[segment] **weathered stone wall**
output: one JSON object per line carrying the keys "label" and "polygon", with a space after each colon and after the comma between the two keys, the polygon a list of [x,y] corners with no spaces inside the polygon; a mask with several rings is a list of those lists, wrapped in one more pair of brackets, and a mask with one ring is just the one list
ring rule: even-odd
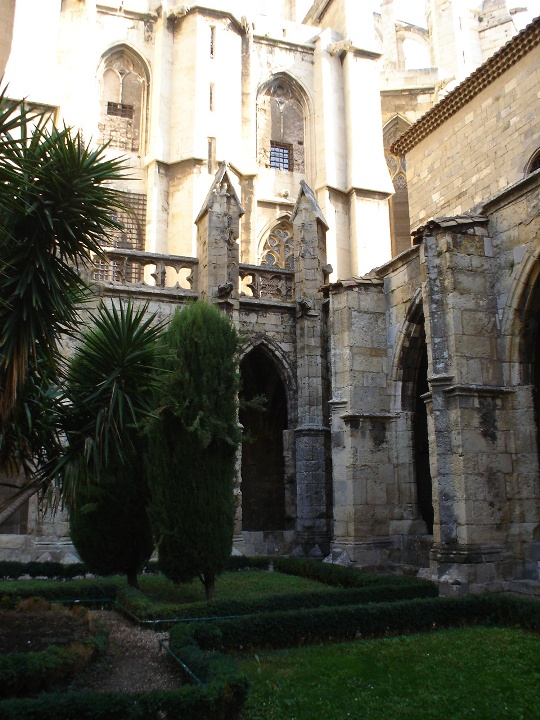
{"label": "weathered stone wall", "polygon": [[506,73],[495,80],[447,121],[431,133],[407,154],[408,178],[412,229],[431,218],[462,213],[480,204],[522,178],[528,161],[533,153],[540,145],[540,119],[537,92],[540,75],[540,47],[532,50]]}

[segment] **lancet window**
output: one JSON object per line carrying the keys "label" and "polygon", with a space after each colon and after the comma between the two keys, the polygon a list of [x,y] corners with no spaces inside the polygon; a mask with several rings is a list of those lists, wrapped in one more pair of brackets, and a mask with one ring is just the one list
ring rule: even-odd
{"label": "lancet window", "polygon": [[304,123],[304,113],[302,105],[291,82],[284,78],[280,77],[272,81],[259,97],[258,106],[258,134],[259,162],[267,167],[282,171],[305,172]]}
{"label": "lancet window", "polygon": [[140,153],[142,151],[146,102],[148,86],[145,70],[141,61],[133,53],[120,49],[109,56],[104,63],[101,84],[101,108],[99,128],[101,142],[108,142],[111,146],[127,151]]}

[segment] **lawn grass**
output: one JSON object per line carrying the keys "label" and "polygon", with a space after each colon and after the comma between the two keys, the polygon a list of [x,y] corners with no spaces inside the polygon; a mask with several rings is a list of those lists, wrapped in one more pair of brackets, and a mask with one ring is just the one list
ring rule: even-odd
{"label": "lawn grass", "polygon": [[[216,600],[256,600],[269,595],[311,592],[315,592],[329,589],[326,585],[309,579],[273,572],[243,570],[236,572],[227,572],[218,576],[216,583]],[[188,583],[176,585],[161,575],[153,576],[149,575],[140,577],[140,585],[142,592],[151,599],[157,602],[182,604],[205,601],[205,594],[204,587],[198,578]]]}
{"label": "lawn grass", "polygon": [[540,637],[516,628],[495,628],[469,627],[423,634],[259,653],[241,661],[241,668],[250,679],[251,685],[243,720],[486,720],[531,720],[540,718]]}

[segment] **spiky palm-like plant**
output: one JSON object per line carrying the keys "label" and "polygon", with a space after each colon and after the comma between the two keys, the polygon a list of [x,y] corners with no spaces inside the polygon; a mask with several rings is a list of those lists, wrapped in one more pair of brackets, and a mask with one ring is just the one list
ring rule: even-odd
{"label": "spiky palm-like plant", "polygon": [[[94,151],[84,144],[80,135],[66,128],[54,128],[49,113],[30,111],[25,103],[9,100],[5,90],[0,93],[0,470],[23,470],[29,483],[18,496],[21,500],[51,480],[36,470],[40,465],[50,467],[62,451],[61,434],[53,417],[58,418],[56,395],[51,389],[57,381],[61,362],[60,345],[61,337],[71,333],[77,322],[78,305],[88,289],[79,271],[89,265],[94,255],[102,257],[101,246],[109,232],[120,227],[113,214],[123,205],[120,194],[108,184],[123,177],[126,169],[123,160],[107,160],[101,147]],[[6,518],[6,505],[17,506],[8,501],[0,510],[0,523]]]}
{"label": "spiky palm-like plant", "polygon": [[147,305],[135,308],[131,302],[120,303],[109,308],[102,303],[91,317],[90,326],[81,336],[79,346],[68,366],[65,378],[65,392],[67,403],[64,408],[65,422],[64,427],[69,444],[56,470],[61,473],[64,497],[72,501],[78,489],[88,479],[99,483],[100,470],[112,464],[124,463],[127,467],[140,448],[141,423],[151,415],[153,396],[157,379],[156,372],[157,342],[162,331],[162,324],[156,321],[156,314],[149,315]]}
{"label": "spiky palm-like plant", "polygon": [[67,419],[66,427],[69,444],[59,469],[63,478],[63,493],[70,506],[70,526],[73,541],[82,558],[93,571],[101,574],[124,573],[130,585],[137,586],[137,574],[153,551],[152,533],[146,510],[148,499],[148,486],[144,467],[141,422],[149,417],[156,378],[156,344],[161,328],[154,315],[148,315],[146,306],[135,309],[129,301],[110,308],[100,305],[88,330],[83,333],[80,343],[66,373]]}

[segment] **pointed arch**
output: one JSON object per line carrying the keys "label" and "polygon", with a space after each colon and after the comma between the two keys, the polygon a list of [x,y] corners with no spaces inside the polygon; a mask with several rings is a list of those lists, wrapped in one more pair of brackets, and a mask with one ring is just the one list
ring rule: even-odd
{"label": "pointed arch", "polygon": [[421,288],[418,288],[410,304],[398,336],[394,353],[392,379],[396,382],[397,396],[394,400],[397,409],[407,417],[407,426],[410,437],[411,456],[409,462],[414,466],[414,492],[413,503],[417,509],[418,517],[424,521],[427,534],[433,534],[434,512],[432,496],[432,481],[430,469],[429,450],[428,415],[425,401],[426,395],[429,391],[428,376],[428,359],[423,302]]}
{"label": "pointed arch", "polygon": [[263,236],[259,242],[258,255],[259,264],[267,266],[289,270],[294,270],[294,247],[293,226],[289,217],[283,217],[272,224],[268,230]]}
{"label": "pointed arch", "polygon": [[[242,530],[246,532],[273,532],[293,529],[296,512],[296,489],[292,444],[290,401],[291,397],[290,376],[282,362],[278,362],[268,343],[261,337],[253,339],[244,349],[240,363],[242,386],[239,418],[244,430],[242,446],[241,477],[240,489],[242,498]],[[264,410],[258,409],[251,403],[255,398],[263,396],[265,400]]]}
{"label": "pointed arch", "polygon": [[389,208],[392,251],[394,257],[410,247],[411,243],[409,206],[405,158],[394,155],[389,147],[412,125],[398,113],[383,126],[383,138],[385,157],[391,176],[394,188],[394,194],[389,200]]}
{"label": "pointed arch", "polygon": [[290,171],[307,174],[312,166],[311,149],[313,145],[311,140],[313,133],[313,104],[307,91],[297,78],[285,71],[274,74],[259,86],[257,93],[257,154],[261,165],[281,171]]}
{"label": "pointed arch", "polygon": [[531,380],[531,364],[532,350],[531,346],[538,330],[536,317],[540,315],[540,246],[533,251],[526,251],[517,270],[506,304],[501,325],[501,334],[505,342],[505,379],[508,384],[515,385],[529,384]]}
{"label": "pointed arch", "polygon": [[275,365],[278,373],[285,387],[287,396],[288,416],[288,421],[289,427],[295,427],[297,416],[297,390],[296,375],[293,363],[288,355],[277,342],[262,334],[255,334],[246,343],[242,348],[240,352],[240,362],[253,349],[258,348],[269,357],[269,358]]}
{"label": "pointed arch", "polygon": [[143,57],[127,44],[122,43],[112,47],[103,54],[98,69],[100,104],[99,139],[103,143],[108,142],[111,146],[126,151],[141,154],[144,150],[147,127],[150,75],[148,66]]}
{"label": "pointed arch", "polygon": [[411,389],[409,385],[412,370],[416,367],[418,359],[416,353],[424,331],[424,315],[422,289],[418,287],[409,305],[406,315],[398,332],[393,350],[391,377],[396,385],[397,392],[394,399],[395,409],[410,409]]}

